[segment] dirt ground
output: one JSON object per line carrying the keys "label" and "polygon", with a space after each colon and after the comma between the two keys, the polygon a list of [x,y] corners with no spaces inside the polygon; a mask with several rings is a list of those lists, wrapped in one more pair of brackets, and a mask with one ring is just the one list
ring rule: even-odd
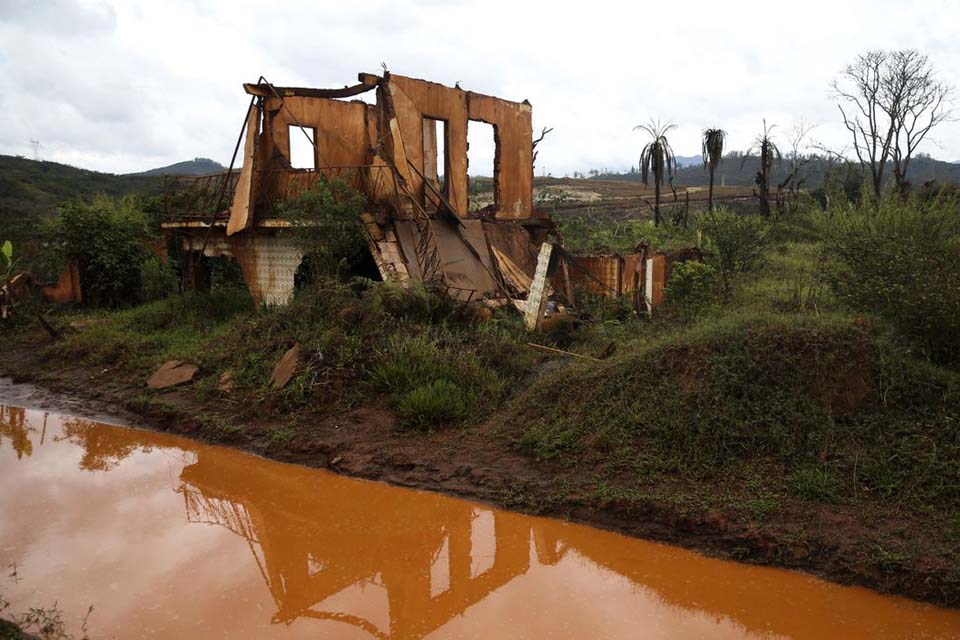
{"label": "dirt ground", "polygon": [[226,398],[206,398],[183,386],[155,395],[163,403],[145,402],[143,382],[120,379],[110,370],[47,361],[38,347],[0,347],[0,376],[0,402],[81,416],[108,422],[167,431],[245,450],[265,457],[412,488],[441,492],[518,511],[563,518],[639,537],[694,549],[711,556],[802,570],[840,583],[855,584],[949,606],[960,606],[960,586],[954,581],[955,571],[938,558],[924,559],[893,571],[882,571],[864,544],[862,519],[838,505],[823,505],[814,519],[809,508],[787,508],[774,523],[752,522],[741,515],[713,511],[693,516],[677,505],[666,502],[623,503],[614,498],[600,503],[568,466],[549,462],[537,462],[513,449],[496,416],[478,427],[415,436],[399,430],[394,412],[376,402],[337,415],[287,414],[274,410],[269,396],[249,405]]}

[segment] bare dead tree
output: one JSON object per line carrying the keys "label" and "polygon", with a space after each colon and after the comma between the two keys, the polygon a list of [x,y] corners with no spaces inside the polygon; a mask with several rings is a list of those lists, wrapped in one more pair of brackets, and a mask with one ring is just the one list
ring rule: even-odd
{"label": "bare dead tree", "polygon": [[539,143],[543,141],[546,136],[553,131],[552,127],[548,128],[544,127],[541,132],[540,136],[532,141],[532,165],[535,167],[538,155],[537,147]]}
{"label": "bare dead tree", "polygon": [[648,175],[652,172],[654,180],[654,225],[659,226],[661,221],[660,208],[661,190],[665,177],[673,178],[675,167],[675,155],[666,136],[668,132],[677,126],[671,123],[661,124],[659,120],[651,120],[648,124],[635,126],[633,130],[640,130],[648,134],[651,139],[642,149],[639,162],[644,186],[648,185]]}
{"label": "bare dead tree", "polygon": [[885,82],[888,86],[887,93],[899,97],[891,154],[895,181],[899,190],[904,191],[908,188],[907,173],[913,154],[932,129],[952,116],[950,101],[953,87],[937,79],[934,68],[926,56],[915,50],[902,50],[891,53],[889,72]]}
{"label": "bare dead tree", "polygon": [[798,206],[799,194],[805,180],[803,173],[804,167],[810,161],[810,156],[803,154],[809,134],[816,126],[807,121],[802,115],[799,120],[794,123],[788,132],[788,141],[790,145],[790,150],[787,155],[788,162],[784,179],[777,185],[776,200],[778,214],[795,212]]}
{"label": "bare dead tree", "polygon": [[927,56],[915,50],[886,51],[874,50],[859,55],[854,63],[848,65],[832,84],[833,94],[843,102],[838,104],[845,126],[853,137],[854,149],[859,163],[868,168],[875,197],[880,198],[886,164],[891,161],[898,188],[905,188],[907,170],[914,151],[934,127],[951,117],[949,102],[953,88],[938,80]]}

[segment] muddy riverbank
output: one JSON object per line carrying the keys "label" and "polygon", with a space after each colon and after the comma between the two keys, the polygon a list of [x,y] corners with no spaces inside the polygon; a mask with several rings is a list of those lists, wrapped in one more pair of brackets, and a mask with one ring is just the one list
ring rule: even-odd
{"label": "muddy riverbank", "polygon": [[932,555],[898,563],[885,560],[862,523],[871,518],[896,526],[900,535],[922,536],[910,520],[897,520],[897,514],[853,512],[843,505],[821,505],[814,510],[790,501],[780,506],[776,519],[745,517],[742,511],[691,509],[680,501],[635,499],[615,492],[599,496],[591,479],[561,463],[535,461],[512,446],[497,415],[478,427],[416,435],[399,430],[395,414],[384,403],[374,402],[335,415],[277,411],[269,396],[245,402],[200,392],[188,386],[148,395],[141,380],[125,379],[117,370],[50,361],[34,346],[4,348],[0,375],[9,376],[12,383],[1,386],[4,402],[166,431],[242,449],[272,459],[328,469],[341,474],[382,481],[395,485],[446,493],[518,511],[568,519],[646,539],[667,542],[723,558],[802,570],[845,584],[855,584],[949,606],[960,604],[957,570],[946,557]]}

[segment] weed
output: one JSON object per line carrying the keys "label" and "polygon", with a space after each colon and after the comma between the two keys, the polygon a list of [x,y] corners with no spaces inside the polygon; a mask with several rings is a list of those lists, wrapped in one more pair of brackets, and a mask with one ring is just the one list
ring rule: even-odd
{"label": "weed", "polygon": [[292,428],[288,426],[278,426],[271,429],[270,435],[267,440],[267,445],[270,449],[279,450],[287,449],[296,435],[296,431]]}
{"label": "weed", "polygon": [[400,396],[397,405],[405,427],[420,431],[428,431],[434,428],[460,424],[468,415],[471,404],[466,394],[460,386],[443,378],[427,384],[416,386]]}
{"label": "weed", "polygon": [[794,494],[806,500],[821,502],[835,502],[838,497],[838,483],[828,470],[814,467],[801,467],[788,475],[787,482],[790,489]]}
{"label": "weed", "polygon": [[890,548],[886,548],[880,544],[874,544],[871,549],[874,562],[886,573],[895,573],[901,570],[904,564],[908,561],[909,557],[901,551]]}

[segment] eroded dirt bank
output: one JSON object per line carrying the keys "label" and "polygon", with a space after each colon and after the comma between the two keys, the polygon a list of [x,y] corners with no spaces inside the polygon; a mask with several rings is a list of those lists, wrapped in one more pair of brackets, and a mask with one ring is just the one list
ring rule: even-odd
{"label": "eroded dirt bank", "polygon": [[[273,408],[270,398],[247,403],[197,393],[186,386],[148,397],[140,380],[121,379],[115,371],[46,360],[38,348],[4,348],[0,374],[11,378],[0,386],[0,401],[176,433],[249,451],[270,458],[413,488],[443,492],[528,513],[560,517],[640,537],[695,549],[712,556],[803,570],[842,583],[855,584],[949,606],[960,606],[960,589],[956,567],[946,566],[944,557],[923,558],[908,565],[886,563],[866,541],[861,518],[838,505],[821,505],[812,519],[810,510],[786,506],[773,522],[714,509],[700,514],[677,502],[629,499],[617,493],[599,497],[581,471],[557,463],[537,462],[511,448],[508,438],[494,436],[505,427],[496,416],[479,427],[416,436],[399,431],[394,413],[378,402],[332,416],[306,412],[282,413]],[[890,514],[891,526],[909,527]]]}

